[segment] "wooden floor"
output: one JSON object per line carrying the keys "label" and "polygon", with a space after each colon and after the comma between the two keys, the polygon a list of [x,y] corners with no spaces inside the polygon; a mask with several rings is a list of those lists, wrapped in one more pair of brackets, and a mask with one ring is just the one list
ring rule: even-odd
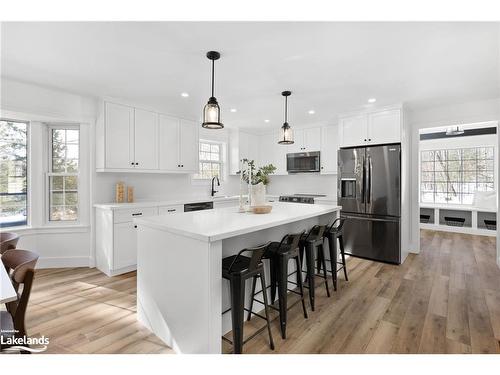
{"label": "wooden floor", "polygon": [[[276,348],[274,353],[500,353],[500,271],[495,262],[495,238],[442,232],[421,231],[421,254],[409,256],[403,265],[397,266],[353,258],[348,260],[349,282],[340,277],[339,290],[328,299],[323,287],[319,286],[316,311],[309,314],[309,319],[304,320],[299,304],[290,311],[287,341],[279,337],[277,320],[272,321]],[[172,351],[136,322],[135,296],[136,288],[135,272],[109,279],[93,268],[38,270],[27,318],[30,336],[43,334],[51,339],[49,351],[53,353],[171,353]],[[265,331],[244,346],[244,353],[271,353]],[[264,322],[255,317],[245,328],[246,335]],[[225,344],[224,351],[230,350]]]}

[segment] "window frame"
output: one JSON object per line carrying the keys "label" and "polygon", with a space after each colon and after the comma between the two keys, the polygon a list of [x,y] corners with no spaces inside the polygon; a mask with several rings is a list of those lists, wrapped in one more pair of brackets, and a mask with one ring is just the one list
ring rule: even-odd
{"label": "window frame", "polygon": [[[474,203],[463,203],[464,195],[472,195],[474,200],[474,192],[479,191],[496,191],[497,183],[497,162],[496,157],[497,149],[494,145],[486,144],[484,145],[475,145],[473,146],[465,145],[458,147],[440,147],[419,149],[419,204],[424,205],[429,204],[434,205],[469,206]],[[445,151],[447,156],[448,151],[460,151],[460,158],[456,160],[460,162],[460,167],[457,171],[446,169],[446,173],[458,173],[459,177],[458,181],[450,180],[436,182],[436,176],[439,171],[436,167],[436,153]],[[462,185],[474,183],[477,189],[478,184],[488,184],[491,182],[481,182],[478,178],[479,171],[477,162],[481,160],[493,162],[492,169],[486,169],[485,172],[492,172],[492,190],[475,190],[472,193],[464,192]],[[436,202],[436,196],[439,192],[436,184],[445,182],[447,187],[445,194],[449,195],[448,185],[456,183],[461,189],[456,193],[461,202]],[[464,169],[464,161],[475,160],[475,177],[474,182],[467,181],[465,177],[465,172],[472,172]],[[424,202],[422,199],[423,192],[422,188],[424,184],[432,184],[433,188],[432,192],[433,198],[432,202]],[[478,158],[479,149],[492,149],[492,158]],[[476,153],[476,157],[471,159],[465,159],[463,150],[474,149]],[[434,162],[433,171],[423,171],[423,163]],[[426,152],[433,152],[434,156],[432,161],[423,160],[422,154]],[[433,181],[423,180],[423,173],[431,173],[433,176]],[[454,159],[449,159],[446,157],[445,161],[447,166],[449,161],[454,161]],[[431,192],[426,190],[424,192]]]}
{"label": "window frame", "polygon": [[1,121],[21,123],[26,124],[26,222],[18,225],[0,226],[0,230],[4,231],[10,228],[17,230],[24,228],[30,227],[32,218],[31,205],[31,188],[30,190],[31,182],[31,146],[30,142],[31,138],[31,122],[27,120],[17,119],[13,119],[6,117],[1,117],[0,119]]}
{"label": "window frame", "polygon": [[[45,173],[45,187],[44,224],[48,226],[77,226],[81,225],[82,221],[81,217],[82,213],[82,207],[81,196],[82,192],[81,185],[81,153],[82,149],[81,132],[81,128],[79,124],[61,124],[54,123],[46,125],[47,132],[46,133],[46,153],[47,167]],[[51,206],[50,195],[50,177],[55,177],[69,177],[76,176],[77,184],[77,195],[78,199],[77,208],[77,220],[51,220],[50,213]],[[52,172],[52,149],[53,145],[52,138],[52,130],[78,130],[78,172],[74,173],[68,173]]]}
{"label": "window frame", "polygon": [[[198,173],[192,174],[192,181],[196,183],[197,182],[201,183],[206,182],[210,182],[212,178],[202,178],[197,176],[201,175],[200,165],[204,162],[209,163],[214,163],[219,164],[220,170],[219,179],[221,183],[224,179],[224,174],[225,176],[224,170],[225,166],[224,153],[224,143],[219,141],[210,140],[204,139],[199,139],[198,144]],[[218,145],[219,147],[219,161],[207,160],[201,158],[201,144]]]}

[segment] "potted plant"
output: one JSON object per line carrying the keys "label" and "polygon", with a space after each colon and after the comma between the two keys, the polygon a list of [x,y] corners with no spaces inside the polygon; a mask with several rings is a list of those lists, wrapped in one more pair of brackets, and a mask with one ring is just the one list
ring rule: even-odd
{"label": "potted plant", "polygon": [[[251,205],[256,206],[265,205],[266,190],[266,186],[269,184],[270,180],[269,176],[275,172],[276,168],[274,165],[270,164],[262,166],[257,169],[254,160],[243,159],[243,163],[246,163],[248,167],[247,169],[242,171],[243,175],[243,180],[251,185],[250,197]],[[251,181],[249,181],[251,175]]]}

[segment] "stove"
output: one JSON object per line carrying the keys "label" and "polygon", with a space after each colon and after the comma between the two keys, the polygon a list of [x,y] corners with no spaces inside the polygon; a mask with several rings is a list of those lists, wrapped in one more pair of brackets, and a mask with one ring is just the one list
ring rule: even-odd
{"label": "stove", "polygon": [[279,199],[280,202],[287,202],[298,203],[313,204],[315,203],[314,198],[317,197],[324,197],[327,195],[319,194],[294,194],[292,195],[288,195],[280,196]]}

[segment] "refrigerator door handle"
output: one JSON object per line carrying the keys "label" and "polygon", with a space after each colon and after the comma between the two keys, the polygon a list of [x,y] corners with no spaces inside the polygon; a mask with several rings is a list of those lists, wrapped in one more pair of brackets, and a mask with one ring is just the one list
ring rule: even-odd
{"label": "refrigerator door handle", "polygon": [[368,158],[368,176],[367,199],[367,203],[369,204],[371,203],[372,195],[372,161],[370,155]]}
{"label": "refrigerator door handle", "polygon": [[361,203],[365,203],[366,185],[365,187],[366,175],[366,168],[365,157],[363,157],[362,164],[362,182],[361,187],[362,185],[361,198]]}

